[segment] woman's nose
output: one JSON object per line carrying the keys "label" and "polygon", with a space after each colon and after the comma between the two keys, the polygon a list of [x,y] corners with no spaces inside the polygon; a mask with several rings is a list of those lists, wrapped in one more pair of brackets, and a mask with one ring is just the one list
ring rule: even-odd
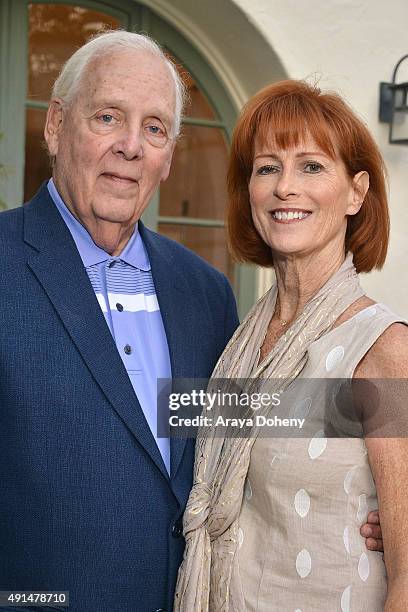
{"label": "woman's nose", "polygon": [[297,181],[295,172],[291,169],[285,169],[280,172],[277,176],[274,191],[274,195],[280,199],[288,199],[289,197],[297,194],[298,187],[297,186]]}

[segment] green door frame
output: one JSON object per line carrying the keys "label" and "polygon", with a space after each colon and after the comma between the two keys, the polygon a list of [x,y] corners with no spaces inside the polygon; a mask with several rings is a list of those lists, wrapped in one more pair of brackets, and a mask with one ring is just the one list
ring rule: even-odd
{"label": "green door frame", "polygon": [[5,203],[5,207],[13,208],[21,204],[23,200],[24,169],[25,125],[26,76],[27,72],[27,5],[26,1],[0,0],[0,148],[0,166],[2,170],[0,177],[0,200]]}
{"label": "green door frame", "polygon": [[[25,135],[25,125],[26,107],[43,107],[45,103],[40,101],[32,102],[27,101],[27,79],[20,76],[27,74],[28,36],[28,8],[29,0],[0,0],[0,183],[0,201],[7,203],[8,209],[20,205],[23,199]],[[148,8],[131,0],[116,0],[111,2],[92,0],[67,1],[63,0],[52,0],[52,4],[71,4],[106,13],[118,19],[126,30],[146,32],[178,58],[186,67],[215,110],[218,119],[212,121],[187,118],[184,123],[222,128],[229,143],[236,117],[236,109],[221,81],[194,46],[171,25]],[[236,294],[240,318],[244,315],[253,304],[256,293],[256,272],[254,267],[240,264],[236,269]],[[143,217],[147,225],[154,228],[158,223],[171,220],[158,216],[159,202],[159,191],[157,191]],[[217,224],[217,222],[206,222],[196,219],[192,224],[200,225]],[[44,3],[44,0],[31,0],[31,3]],[[180,224],[186,220],[179,219]]]}

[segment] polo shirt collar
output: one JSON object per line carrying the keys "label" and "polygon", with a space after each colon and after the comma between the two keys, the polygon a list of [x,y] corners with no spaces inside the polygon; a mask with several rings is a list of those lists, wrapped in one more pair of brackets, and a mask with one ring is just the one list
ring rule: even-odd
{"label": "polo shirt collar", "polygon": [[52,178],[48,182],[47,187],[51,197],[69,230],[72,236],[85,267],[88,267],[109,260],[121,260],[134,267],[147,271],[151,269],[150,263],[142,240],[136,224],[133,234],[122,252],[120,256],[114,257],[107,253],[97,245],[83,225],[78,221],[65,204],[57,190]]}

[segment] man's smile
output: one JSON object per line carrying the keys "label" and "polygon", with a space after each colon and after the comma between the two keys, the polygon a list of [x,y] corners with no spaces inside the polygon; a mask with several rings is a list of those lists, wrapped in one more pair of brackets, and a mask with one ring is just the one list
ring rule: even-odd
{"label": "man's smile", "polygon": [[130,176],[124,175],[118,173],[104,172],[101,176],[116,183],[127,185],[132,184],[138,183],[137,179]]}

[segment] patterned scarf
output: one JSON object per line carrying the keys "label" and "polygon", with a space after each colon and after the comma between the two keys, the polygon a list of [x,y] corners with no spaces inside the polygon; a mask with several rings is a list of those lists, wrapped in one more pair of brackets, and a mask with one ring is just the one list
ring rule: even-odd
{"label": "patterned scarf", "polygon": [[[244,608],[235,560],[239,516],[252,446],[258,433],[255,425],[248,436],[241,438],[233,428],[223,436],[216,435],[216,427],[199,429],[196,446],[194,483],[187,505],[183,521],[186,544],[184,559],[179,571],[174,606],[174,612],[242,612]],[[262,378],[269,382],[268,393],[278,392],[297,377],[306,364],[308,346],[329,330],[341,314],[354,302],[364,294],[349,253],[341,267],[306,305],[303,311],[276,343],[267,357],[259,364],[259,355],[277,299],[277,285],[273,286],[256,304],[232,337],[213,372],[214,388],[218,388],[216,379],[229,379],[233,388],[234,379],[248,379],[243,392],[251,393]]]}

